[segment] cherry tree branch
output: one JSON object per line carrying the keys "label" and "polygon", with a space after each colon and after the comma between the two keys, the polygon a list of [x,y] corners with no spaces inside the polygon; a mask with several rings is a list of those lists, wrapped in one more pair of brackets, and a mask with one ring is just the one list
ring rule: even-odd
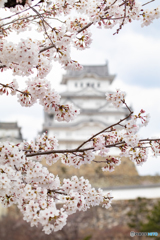
{"label": "cherry tree branch", "polygon": [[93,162],[98,163],[106,163],[106,161],[99,161],[93,160]]}
{"label": "cherry tree branch", "polygon": [[0,68],[1,69],[6,67],[6,65],[1,65]]}
{"label": "cherry tree branch", "polygon": [[[46,151],[42,152],[40,151],[31,153],[27,153],[28,152],[32,152],[32,150],[28,150],[26,149],[24,150],[26,153],[26,157],[30,157],[42,155],[46,155],[59,153],[59,154],[63,153],[61,154],[73,153],[75,155],[76,151],[78,153],[84,153],[85,151],[94,150],[95,152],[94,147],[88,147],[90,148],[76,149],[78,148],[73,149],[69,149],[55,150]],[[119,148],[123,146],[125,145],[123,144],[127,144],[123,141],[119,142],[113,144],[105,145],[105,148],[110,148],[115,147]],[[151,142],[160,141],[160,139],[159,138],[155,139],[151,139],[147,138],[148,139],[141,139],[138,141],[142,144],[150,143]],[[138,143],[139,144],[135,147],[133,148],[146,148],[142,146],[137,146],[140,144]],[[81,157],[78,155],[77,155],[77,156]]]}
{"label": "cherry tree branch", "polygon": [[124,6],[124,14],[122,22],[117,30],[113,35],[120,33],[119,32],[122,28],[124,24],[126,17],[126,3]]}
{"label": "cherry tree branch", "polygon": [[156,1],[154,0],[152,0],[147,2],[143,4],[141,5],[144,6],[151,3],[152,2]]}
{"label": "cherry tree branch", "polygon": [[34,10],[34,6],[33,8],[32,6],[28,4],[31,9],[38,15],[42,22],[42,23],[45,33],[50,40],[53,45],[53,41],[52,40],[48,34],[44,23],[47,23],[45,24],[49,25],[44,19],[39,12],[35,9]]}
{"label": "cherry tree branch", "polygon": [[14,91],[16,91],[22,94],[27,95],[32,95],[30,93],[21,91],[12,87],[7,84],[4,84],[0,83],[0,85],[6,88],[9,88],[13,90]]}
{"label": "cherry tree branch", "polygon": [[47,192],[48,194],[55,193],[63,195],[66,195],[67,197],[68,194],[64,192],[60,192],[57,190],[51,190],[49,188]]}
{"label": "cherry tree branch", "polygon": [[[104,8],[104,12],[105,11],[107,10],[111,7],[107,6]],[[116,0],[109,6],[113,6],[117,1],[118,0]]]}
{"label": "cherry tree branch", "polygon": [[88,28],[94,23],[92,22],[89,23],[79,30],[77,31],[77,35],[78,34]]}
{"label": "cherry tree branch", "polygon": [[45,47],[39,51],[39,54],[52,48],[56,48],[57,51],[58,49],[55,44],[53,44],[47,47]]}
{"label": "cherry tree branch", "polygon": [[[56,48],[58,50],[55,44],[53,42],[53,44],[40,50],[39,53],[41,53],[52,48]],[[85,26],[79,30],[77,31],[77,35],[78,34],[88,28],[94,23],[92,22],[90,23],[89,23]]]}
{"label": "cherry tree branch", "polygon": [[118,125],[122,122],[129,118],[130,118],[130,117],[133,113],[126,104],[125,104],[129,110],[130,112],[130,114],[126,117],[122,119],[121,119],[116,123],[108,127],[97,133],[87,140],[80,145],[77,149],[78,150],[88,142],[90,141],[95,137],[107,130],[114,127],[114,126]]}
{"label": "cherry tree branch", "polygon": [[[10,24],[13,24],[13,23],[20,24],[15,22],[22,21],[30,18],[33,18],[34,21],[36,18],[40,18],[40,16],[39,15],[43,16],[45,13],[42,13],[41,14],[39,13],[39,15],[36,14],[35,15],[30,15],[30,16],[22,17],[22,18],[15,19],[11,21],[10,22],[4,23],[4,24],[0,25],[0,28],[4,27],[5,26]],[[32,21],[32,20],[29,20]]]}
{"label": "cherry tree branch", "polygon": [[[30,10],[30,6],[29,8],[25,9],[10,16],[3,18],[0,19],[0,21],[5,21],[3,20],[9,19],[20,14],[29,10]],[[33,7],[35,7],[39,5],[42,1],[40,0],[39,2],[32,6]]]}

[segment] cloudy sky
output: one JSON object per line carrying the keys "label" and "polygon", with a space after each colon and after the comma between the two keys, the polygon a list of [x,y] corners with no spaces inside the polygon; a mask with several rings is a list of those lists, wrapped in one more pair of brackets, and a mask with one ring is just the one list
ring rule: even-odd
{"label": "cloudy sky", "polygon": [[[93,33],[93,42],[90,49],[83,51],[78,51],[72,50],[73,59],[77,60],[82,64],[104,64],[107,60],[109,64],[109,70],[111,74],[116,74],[116,78],[112,86],[113,91],[120,87],[120,89],[126,91],[127,95],[126,99],[129,105],[131,105],[136,113],[142,108],[151,115],[151,120],[148,126],[139,133],[143,137],[160,137],[160,19],[155,21],[150,26],[142,28],[141,29],[140,22],[135,22],[124,26],[118,35],[113,35],[115,29],[110,30],[98,29],[93,26],[91,29]],[[30,108],[22,108],[17,101],[15,97],[7,97],[1,96],[0,108],[1,116],[0,121],[17,121],[19,125],[22,129],[23,137],[30,140],[36,136],[37,132],[42,129],[43,119],[43,108],[37,104]],[[160,158],[154,159],[150,158],[150,160],[141,167],[137,168],[140,174],[160,174]],[[52,82],[52,86],[59,91],[64,90],[59,86],[61,77],[64,72],[60,65],[53,63],[53,71],[48,75],[48,79]],[[10,73],[1,74],[1,79],[7,83],[12,77]],[[20,85],[22,86],[23,80],[19,78]]]}

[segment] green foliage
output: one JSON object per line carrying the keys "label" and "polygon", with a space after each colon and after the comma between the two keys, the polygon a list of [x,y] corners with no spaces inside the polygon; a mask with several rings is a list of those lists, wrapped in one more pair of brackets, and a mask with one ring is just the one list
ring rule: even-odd
{"label": "green foliage", "polygon": [[[146,218],[148,211],[146,207],[147,204],[146,199],[138,197],[135,202],[135,199],[134,201],[130,201],[131,210],[132,209],[137,209],[134,211],[132,210],[128,212],[128,216],[130,217],[130,222],[128,224],[129,227],[133,229],[133,228],[137,230],[138,231],[140,231],[140,227],[144,218]],[[135,206],[136,203],[136,208]]]}
{"label": "green foliage", "polygon": [[142,222],[140,228],[141,231],[152,232],[150,231],[155,232],[160,232],[160,200],[153,208],[153,209],[149,215],[147,217],[148,222],[143,224]]}
{"label": "green foliage", "polygon": [[128,212],[128,216],[130,217],[130,221],[128,224],[129,227],[136,230],[140,232],[158,232],[159,234],[159,236],[157,236],[153,239],[158,240],[160,240],[160,201],[156,202],[158,203],[154,205],[151,211],[148,211],[147,208],[147,202],[145,202],[145,199],[141,199],[139,198],[136,203],[137,205],[136,211],[133,212],[133,211]]}
{"label": "green foliage", "polygon": [[92,236],[90,235],[88,236],[87,236],[82,240],[90,240]]}

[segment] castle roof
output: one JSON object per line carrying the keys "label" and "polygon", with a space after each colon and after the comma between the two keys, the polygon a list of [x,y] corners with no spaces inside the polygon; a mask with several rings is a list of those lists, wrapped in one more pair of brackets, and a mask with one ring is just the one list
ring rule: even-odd
{"label": "castle roof", "polygon": [[[17,141],[21,141],[23,140],[21,131],[21,127],[18,126],[17,122],[0,122],[0,130],[5,130],[6,134],[5,132],[5,136],[4,134],[0,134],[0,140],[5,141],[10,140],[14,142],[14,141],[19,140]],[[16,129],[17,133],[16,135],[11,135],[13,134],[9,131],[15,131]]]}
{"label": "castle roof", "polygon": [[83,65],[83,69],[80,71],[76,71],[68,70],[65,75],[63,75],[61,83],[64,84],[66,84],[68,80],[77,79],[82,79],[86,77],[90,77],[103,80],[109,80],[111,84],[116,75],[110,75],[108,69],[108,63],[104,64],[106,65]]}
{"label": "castle roof", "polygon": [[20,129],[20,127],[18,127],[17,122],[0,122],[0,129],[9,129],[7,130],[12,129]]}

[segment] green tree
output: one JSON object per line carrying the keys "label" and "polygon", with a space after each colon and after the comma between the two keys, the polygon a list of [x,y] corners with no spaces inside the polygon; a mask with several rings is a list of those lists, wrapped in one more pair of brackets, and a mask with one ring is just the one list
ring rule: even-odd
{"label": "green tree", "polygon": [[[147,232],[159,232],[160,234],[160,201],[158,201],[158,202],[153,208],[153,209],[147,217],[148,222],[146,223],[141,223],[140,227],[140,231]],[[159,238],[155,237],[157,238],[155,239],[160,239],[160,236]]]}
{"label": "green tree", "polygon": [[131,228],[137,230],[135,231],[140,231],[140,227],[143,221],[143,219],[146,219],[149,212],[148,208],[147,210],[147,206],[148,202],[147,199],[143,198],[140,198],[140,197],[135,200],[130,200],[130,205],[132,210],[128,212],[128,217],[129,215],[130,221],[128,222],[128,226]]}

